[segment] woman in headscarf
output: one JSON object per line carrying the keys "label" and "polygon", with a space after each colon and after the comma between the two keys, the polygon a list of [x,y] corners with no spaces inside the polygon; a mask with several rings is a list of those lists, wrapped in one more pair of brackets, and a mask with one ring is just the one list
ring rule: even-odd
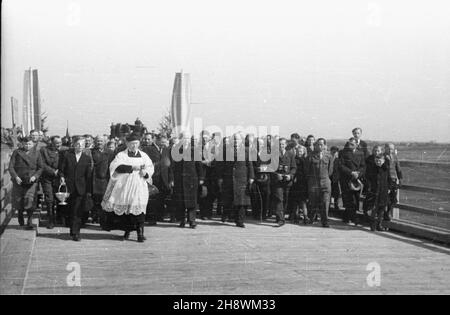
{"label": "woman in headscarf", "polygon": [[131,134],[127,139],[127,149],[118,153],[110,165],[110,179],[102,202],[102,206],[107,215],[107,224],[103,227],[107,230],[113,229],[112,222],[118,222],[119,228],[125,230],[124,239],[128,239],[131,231],[136,229],[138,237],[138,242],[144,242],[144,226],[146,209],[149,197],[148,184],[151,184],[151,178],[154,171],[153,163],[146,153],[138,149],[140,144],[140,137],[135,134]]}

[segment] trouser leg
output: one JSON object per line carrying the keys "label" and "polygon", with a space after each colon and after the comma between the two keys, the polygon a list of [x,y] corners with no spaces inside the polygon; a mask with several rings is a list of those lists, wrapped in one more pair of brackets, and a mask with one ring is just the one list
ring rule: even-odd
{"label": "trouser leg", "polygon": [[276,218],[277,222],[283,222],[285,221],[284,216],[284,192],[283,187],[279,186],[275,187],[272,192],[273,193],[272,198],[273,209],[275,210],[276,214]]}
{"label": "trouser leg", "polygon": [[74,195],[70,203],[70,223],[71,235],[79,235],[82,223],[82,220],[84,213],[82,205],[83,197],[84,196]]}
{"label": "trouser leg", "polygon": [[321,223],[323,224],[327,224],[328,222],[328,215],[330,200],[330,191],[328,190],[323,190],[322,189],[320,199],[321,197],[320,209]]}
{"label": "trouser leg", "polygon": [[187,208],[187,210],[188,220],[191,225],[195,224],[196,220],[196,211],[195,207],[189,207],[191,208]]}

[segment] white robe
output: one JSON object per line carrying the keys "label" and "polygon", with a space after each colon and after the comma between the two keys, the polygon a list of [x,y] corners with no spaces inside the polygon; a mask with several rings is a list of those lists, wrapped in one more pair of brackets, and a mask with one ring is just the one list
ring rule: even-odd
{"label": "white robe", "polygon": [[[102,203],[102,208],[107,212],[113,212],[118,215],[128,214],[137,215],[145,213],[149,197],[148,184],[151,184],[151,178],[154,172],[154,166],[147,154],[139,150],[141,157],[137,158],[128,156],[128,150],[119,152],[110,165],[110,178]],[[121,165],[143,166],[144,170],[148,175],[147,179],[141,176],[137,170],[130,173],[117,173],[116,168]]]}

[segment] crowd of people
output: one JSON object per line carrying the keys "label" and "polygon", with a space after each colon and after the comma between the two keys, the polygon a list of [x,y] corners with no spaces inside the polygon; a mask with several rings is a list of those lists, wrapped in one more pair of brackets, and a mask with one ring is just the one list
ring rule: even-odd
{"label": "crowd of people", "polygon": [[[278,226],[283,226],[287,220],[294,224],[313,224],[320,219],[322,227],[329,227],[328,213],[330,206],[340,211],[340,197],[343,204],[343,222],[359,225],[357,213],[362,200],[362,212],[371,219],[371,230],[383,231],[383,221],[390,220],[390,214],[397,201],[397,191],[401,183],[402,175],[395,148],[392,143],[373,146],[371,152],[363,140],[361,128],[354,128],[352,136],[341,149],[335,146],[328,148],[326,139],[310,135],[304,139],[296,132],[288,139],[274,135],[259,137],[239,132],[229,137],[204,131],[196,138],[184,134],[171,138],[167,134],[135,133],[121,134],[119,139],[110,135],[65,137],[53,136],[47,139],[37,130],[32,130],[29,136],[21,137],[19,146],[12,154],[9,169],[13,183],[13,206],[18,212],[19,225],[32,228],[32,216],[36,207],[45,208],[48,215],[48,228],[52,229],[57,223],[70,228],[70,235],[74,241],[81,241],[81,229],[89,222],[100,225],[104,230],[124,230],[124,239],[129,239],[131,231],[136,231],[138,242],[145,242],[144,229],[145,223],[151,226],[166,221],[196,229],[198,218],[205,220],[218,216],[223,222],[232,221],[238,227],[245,228],[245,217],[250,214],[256,219],[269,220],[274,217]],[[68,192],[67,207],[61,203],[62,192]]]}

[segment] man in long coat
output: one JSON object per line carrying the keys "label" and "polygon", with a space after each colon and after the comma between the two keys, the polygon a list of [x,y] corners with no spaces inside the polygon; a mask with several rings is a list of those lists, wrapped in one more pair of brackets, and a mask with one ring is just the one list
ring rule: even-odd
{"label": "man in long coat", "polygon": [[365,159],[363,153],[356,151],[356,142],[348,141],[346,144],[344,149],[339,153],[339,179],[345,211],[343,221],[347,223],[352,220],[355,225],[359,223],[356,217],[356,212],[359,206],[361,190],[353,190],[351,187],[351,183],[355,183],[363,178],[365,171]]}
{"label": "man in long coat", "polygon": [[194,159],[195,155],[195,149],[194,144],[189,137],[185,136],[180,142],[172,147],[171,154],[172,158],[171,165],[173,176],[173,194],[172,199],[178,212],[178,218],[181,222],[180,227],[185,227],[186,221],[186,211],[187,213],[187,219],[191,228],[196,228],[196,209],[198,205],[198,186],[204,184],[204,171],[200,159]]}
{"label": "man in long coat", "polygon": [[171,189],[171,183],[173,180],[173,176],[170,170],[170,150],[168,147],[168,140],[166,134],[161,134],[155,136],[155,142],[147,146],[143,146],[142,149],[150,158],[154,166],[154,172],[152,176],[152,181],[159,191],[156,195],[151,196],[147,207],[147,211],[146,215],[147,219],[151,225],[156,225],[158,221],[164,221],[166,198],[170,195]]}
{"label": "man in long coat", "polygon": [[244,228],[245,208],[251,205],[250,192],[249,186],[253,184],[254,178],[254,172],[253,163],[249,161],[248,154],[249,154],[244,145],[242,134],[236,134],[232,139],[231,143],[226,146],[226,160],[220,164],[218,172],[219,182],[219,186],[221,187],[224,206],[224,211],[222,215],[222,222],[226,221],[227,216],[231,213],[235,220],[236,226]]}
{"label": "man in long coat", "polygon": [[94,140],[95,146],[91,152],[93,163],[92,188],[92,197],[94,205],[91,216],[94,223],[99,221],[99,215],[102,209],[101,203],[107,187],[110,175],[109,166],[112,160],[115,153],[105,147],[106,143],[105,137],[101,136],[97,136]]}
{"label": "man in long coat", "polygon": [[9,165],[9,171],[13,184],[12,197],[13,195],[13,207],[18,210],[18,218],[20,226],[24,225],[23,211],[27,212],[27,228],[32,230],[32,215],[36,205],[37,183],[42,173],[42,163],[40,153],[33,149],[34,143],[30,137],[26,137],[21,140],[22,144],[21,148],[15,150],[11,157]]}

